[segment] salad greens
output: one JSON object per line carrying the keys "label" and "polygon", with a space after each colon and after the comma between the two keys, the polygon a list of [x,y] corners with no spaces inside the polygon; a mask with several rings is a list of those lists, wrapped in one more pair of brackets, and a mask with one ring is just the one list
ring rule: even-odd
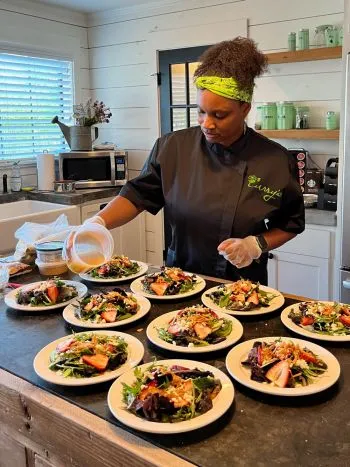
{"label": "salad greens", "polygon": [[139,272],[140,271],[140,267],[138,263],[130,260],[127,256],[121,255],[113,256],[111,260],[98,267],[91,270],[88,273],[91,277],[96,278],[100,278],[117,279],[130,276]]}
{"label": "salad greens", "polygon": [[95,323],[109,323],[118,322],[130,318],[138,312],[139,306],[136,298],[131,294],[127,294],[122,288],[115,288],[111,291],[107,292],[102,292],[98,294],[89,294],[79,302],[79,305],[76,305],[75,315],[79,320]]}
{"label": "salad greens", "polygon": [[197,276],[194,274],[189,274],[176,267],[162,267],[160,272],[146,275],[141,281],[143,286],[144,291],[153,295],[158,295],[158,296],[182,294],[187,292],[193,290],[197,282]]}
{"label": "salad greens", "polygon": [[232,331],[232,320],[221,318],[213,311],[201,305],[196,305],[191,307],[187,307],[179,311],[175,317],[173,317],[166,327],[157,329],[158,335],[164,341],[175,345],[191,347],[194,346],[206,346],[212,344],[216,344],[225,340]]}
{"label": "salad greens", "polygon": [[85,378],[99,375],[107,371],[111,371],[120,367],[127,359],[127,343],[120,337],[104,335],[92,333],[79,333],[58,344],[55,350],[51,353],[49,367],[53,371],[58,372],[65,377]]}
{"label": "salad greens", "polygon": [[206,295],[214,302],[214,303],[222,308],[225,308],[229,310],[237,310],[248,311],[257,308],[269,306],[272,300],[277,295],[262,290],[259,283],[254,283],[248,280],[242,279],[241,280],[227,284],[222,284],[214,291]]}
{"label": "salad greens", "polygon": [[138,416],[154,422],[163,422],[174,423],[192,419],[210,410],[213,406],[213,400],[221,390],[221,382],[209,371],[203,371],[199,369],[190,369],[176,365],[168,367],[155,362],[143,371],[139,367],[133,371],[136,379],[132,385],[123,384],[123,400],[128,410]]}
{"label": "salad greens", "polygon": [[68,301],[77,296],[78,294],[76,287],[67,284],[59,278],[54,278],[42,282],[38,285],[33,285],[19,289],[16,296],[18,304],[33,306],[50,306]]}
{"label": "salad greens", "polygon": [[332,303],[316,302],[302,302],[298,304],[289,312],[288,317],[296,324],[302,328],[318,334],[337,336],[350,335],[350,305],[341,304],[336,302]]}
{"label": "salad greens", "polygon": [[283,388],[287,387],[291,388],[301,386],[306,386],[313,383],[313,379],[322,375],[327,369],[327,364],[309,349],[300,347],[291,341],[279,339],[271,342],[264,342],[256,341],[250,351],[247,359],[241,364],[251,368],[251,379],[261,383],[269,383],[272,385]]}

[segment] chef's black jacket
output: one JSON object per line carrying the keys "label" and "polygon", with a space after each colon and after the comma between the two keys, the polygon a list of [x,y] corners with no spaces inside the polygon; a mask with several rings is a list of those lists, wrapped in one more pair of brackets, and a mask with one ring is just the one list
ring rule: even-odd
{"label": "chef's black jacket", "polygon": [[217,247],[223,240],[234,237],[239,238],[264,233],[268,229],[276,228],[298,234],[304,230],[304,206],[302,194],[295,173],[294,162],[285,148],[248,128],[243,136],[228,148],[207,142],[199,126],[166,134],[157,140],[139,176],[127,183],[119,194],[128,199],[137,207],[156,215],[161,208],[166,207],[172,233],[172,243],[168,250],[167,265],[180,267],[184,270],[233,280],[242,277],[267,284],[267,258],[266,254],[246,268],[237,269],[222,256],[218,254]]}

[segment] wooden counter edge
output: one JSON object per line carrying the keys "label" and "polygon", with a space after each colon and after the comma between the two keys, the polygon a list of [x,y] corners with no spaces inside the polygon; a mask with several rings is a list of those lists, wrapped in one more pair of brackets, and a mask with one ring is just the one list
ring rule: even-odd
{"label": "wooden counter edge", "polygon": [[164,466],[188,467],[194,465],[177,456],[142,439],[74,405],[59,397],[45,391],[20,378],[0,369],[0,422],[1,426],[0,441],[1,462],[5,461],[8,454],[8,462],[0,465],[23,467],[19,459],[23,460],[23,466],[73,466],[96,467],[100,465],[113,467]]}

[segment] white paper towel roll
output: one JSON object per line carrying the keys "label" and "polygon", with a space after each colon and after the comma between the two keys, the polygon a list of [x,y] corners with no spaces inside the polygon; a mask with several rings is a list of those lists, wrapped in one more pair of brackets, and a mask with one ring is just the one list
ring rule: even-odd
{"label": "white paper towel roll", "polygon": [[55,171],[55,158],[54,154],[43,153],[37,155],[37,166],[38,188],[39,191],[54,191]]}

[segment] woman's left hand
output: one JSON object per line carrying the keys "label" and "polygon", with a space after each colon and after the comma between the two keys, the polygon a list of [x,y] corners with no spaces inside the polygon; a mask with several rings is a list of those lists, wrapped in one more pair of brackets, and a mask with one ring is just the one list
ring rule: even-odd
{"label": "woman's left hand", "polygon": [[250,265],[254,259],[258,259],[261,255],[262,251],[257,242],[256,237],[252,236],[249,236],[242,239],[236,238],[230,238],[224,241],[218,246],[218,250],[219,254],[224,256],[225,259],[238,268],[246,267]]}

